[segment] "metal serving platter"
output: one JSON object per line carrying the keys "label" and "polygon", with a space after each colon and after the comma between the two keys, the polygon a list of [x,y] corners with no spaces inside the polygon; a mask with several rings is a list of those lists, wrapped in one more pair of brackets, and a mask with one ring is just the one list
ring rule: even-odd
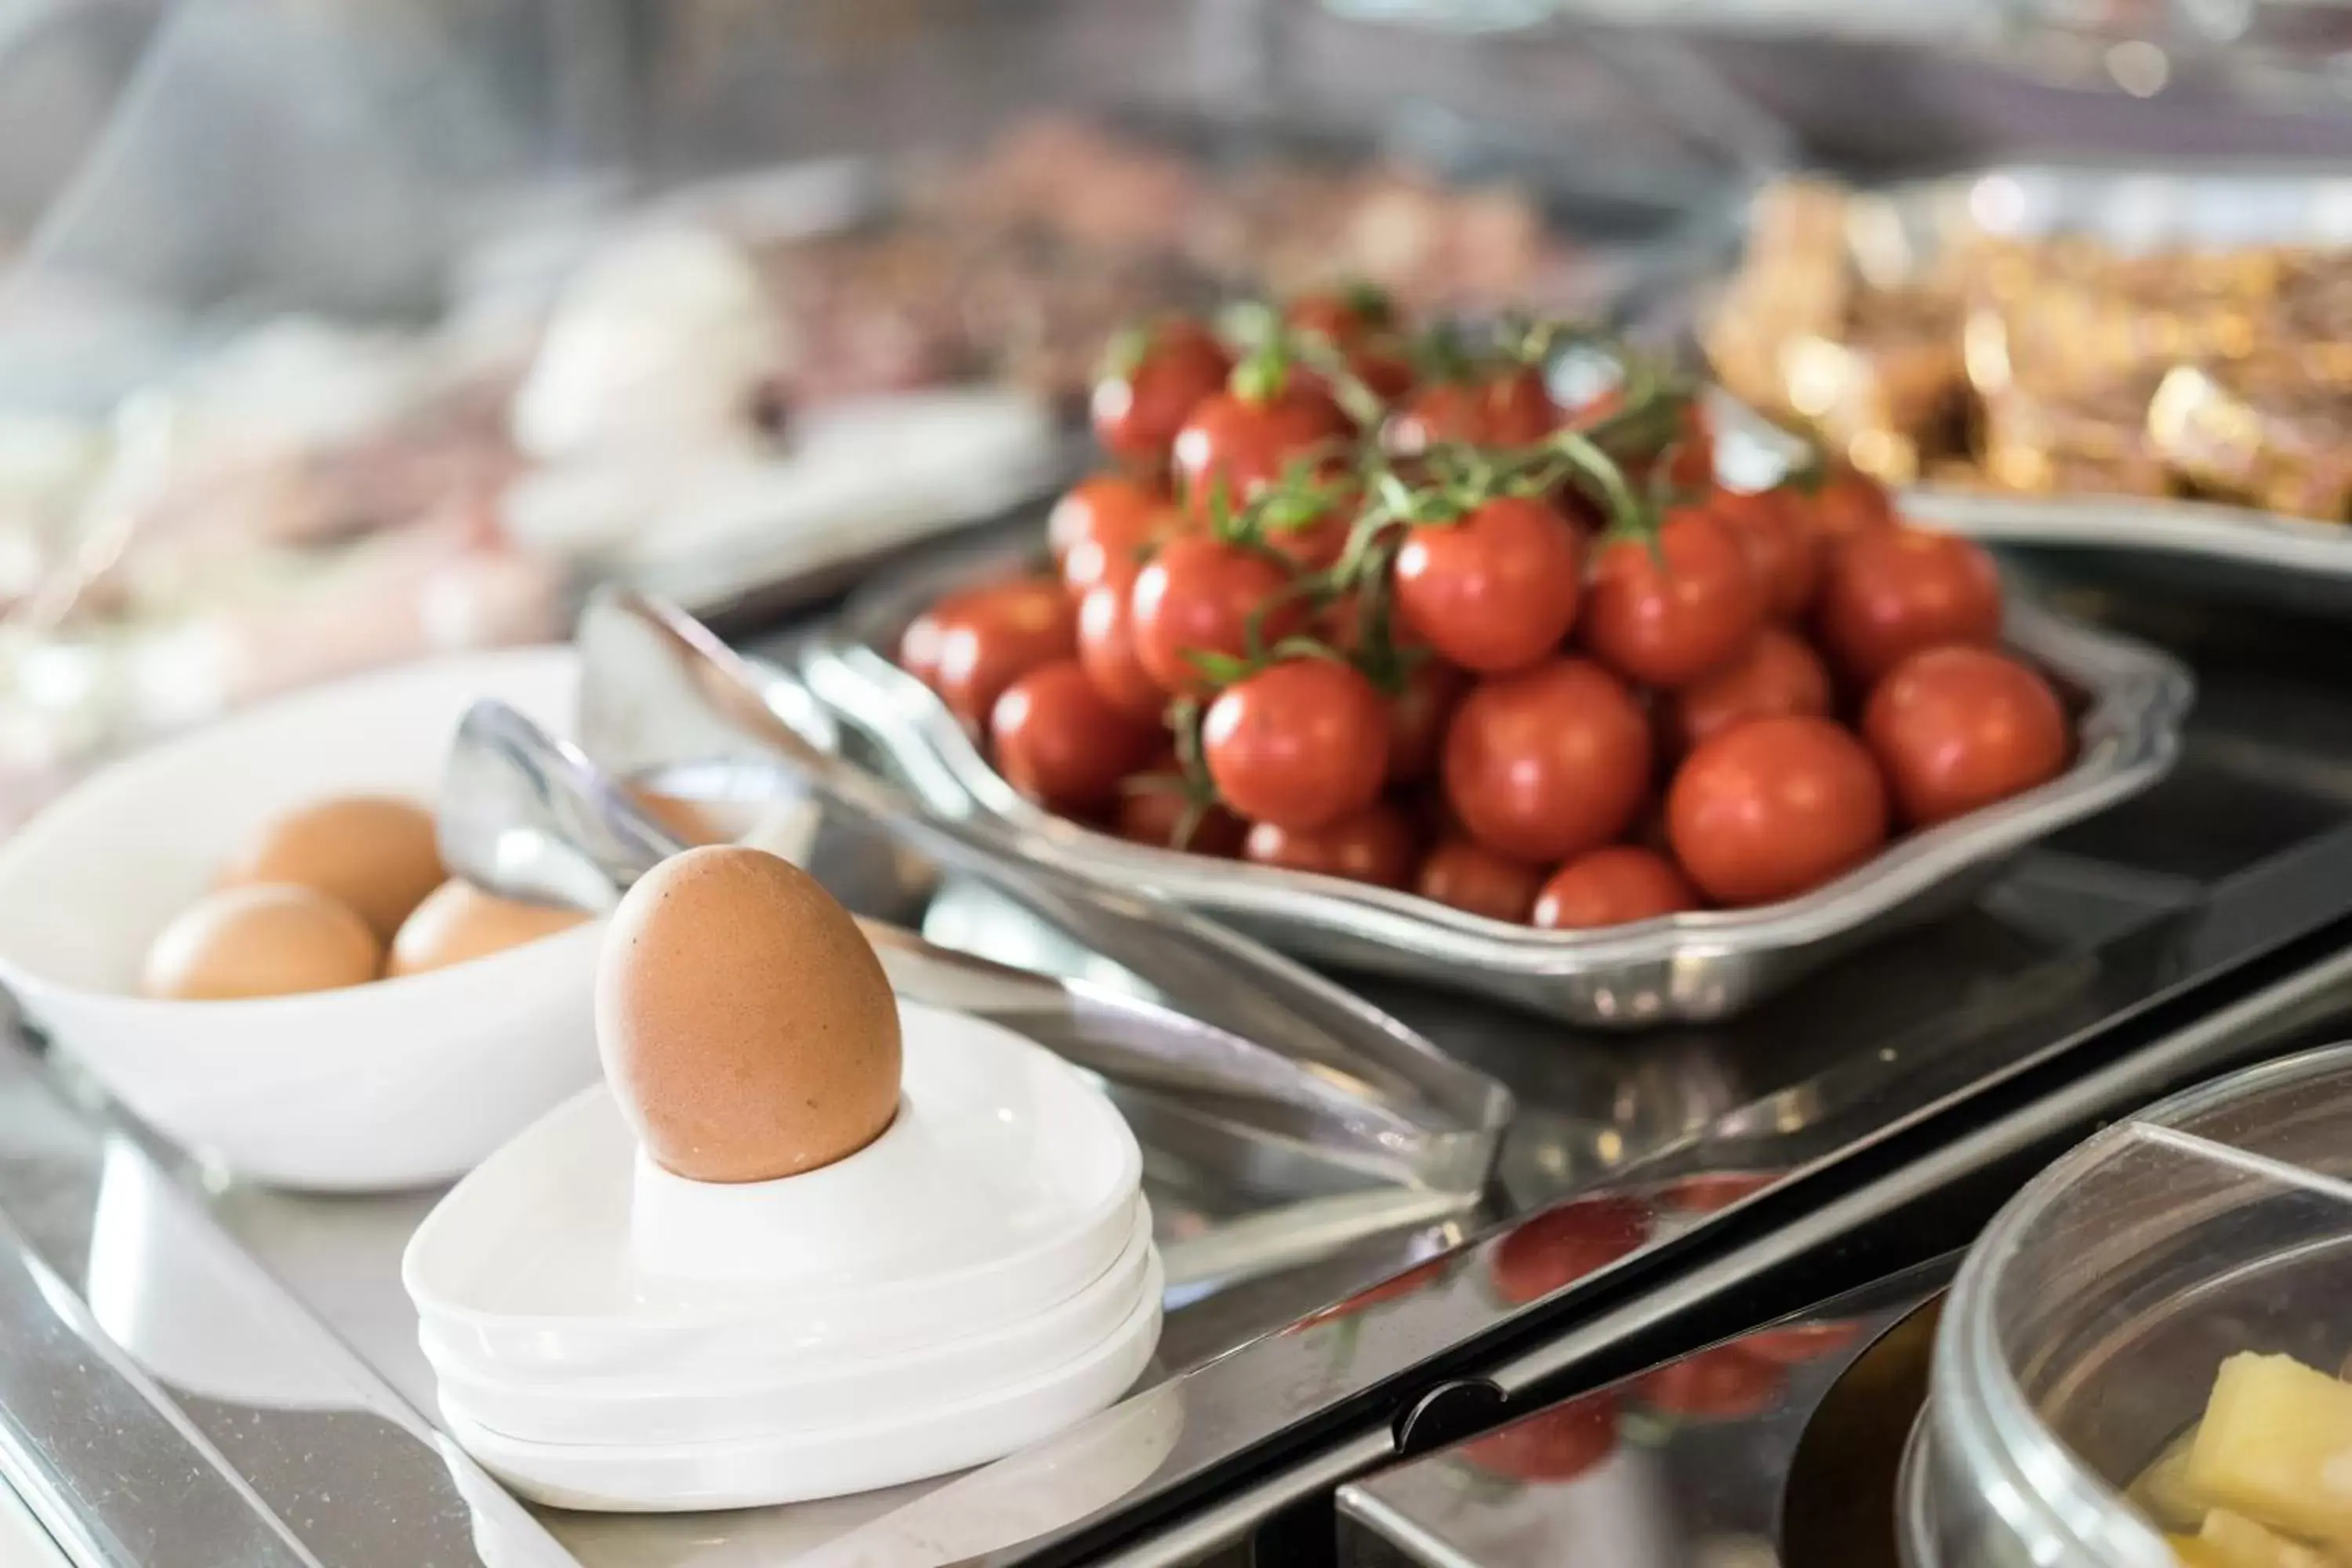
{"label": "metal serving platter", "polygon": [[2006,629],[2009,643],[2079,698],[2077,758],[2069,771],[2047,785],[1957,822],[1902,838],[1863,868],[1807,896],[1762,909],[1680,914],[1607,932],[1559,933],[1486,919],[1405,893],[1306,873],[1192,856],[1133,844],[1052,816],[1022,797],[995,773],[942,702],[889,658],[907,623],[947,588],[1020,562],[1038,532],[1025,519],[991,531],[982,541],[932,552],[854,597],[830,631],[811,640],[800,664],[808,686],[938,808],[990,818],[1021,854],[1115,887],[1144,889],[1313,959],[1496,997],[1580,1026],[1624,1027],[1727,1018],[1864,941],[1958,907],[2016,849],[2149,786],[2171,765],[2192,688],[2185,669],[2152,647],[2051,614],[2012,595]]}

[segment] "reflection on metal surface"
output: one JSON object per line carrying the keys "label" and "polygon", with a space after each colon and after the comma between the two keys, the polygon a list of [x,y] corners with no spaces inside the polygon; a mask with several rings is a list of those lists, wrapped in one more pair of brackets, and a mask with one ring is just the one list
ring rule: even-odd
{"label": "reflection on metal surface", "polygon": [[1131,844],[1044,812],[1001,779],[941,701],[888,657],[916,611],[953,584],[1001,570],[1028,550],[1028,536],[1015,529],[877,581],[803,653],[803,677],[844,724],[867,737],[934,811],[965,820],[1033,865],[1105,889],[1139,888],[1317,960],[1497,997],[1588,1028],[1726,1019],[1873,937],[1946,913],[1968,900],[2007,855],[2150,787],[2172,766],[2192,687],[2186,670],[2157,649],[2055,616],[2013,596],[2005,632],[2010,642],[2082,698],[2076,762],[2058,779],[2025,795],[1896,841],[1865,865],[1825,888],[1767,908],[1680,914],[1625,931],[1549,932],[1450,910],[1413,894]]}
{"label": "reflection on metal surface", "polygon": [[1728,1564],[1892,1564],[1895,1474],[1906,1436],[1924,1398],[1935,1310],[1916,1303],[1942,1288],[1958,1259],[1947,1258],[1834,1299],[1793,1319],[1695,1352],[1526,1416],[1486,1436],[1343,1487],[1339,1498],[1344,1561],[1378,1562],[1377,1542],[1427,1568],[1541,1568],[1579,1561],[1661,1568],[1723,1568]]}
{"label": "reflection on metal surface", "polygon": [[0,1048],[0,1125],[8,1129],[8,1156],[0,1172],[0,1443],[9,1478],[58,1535],[96,1563],[206,1562],[361,1568],[490,1562],[558,1568],[569,1560],[520,1508],[494,1489],[470,1504],[457,1484],[472,1468],[205,1215],[200,1203],[121,1134],[101,1131],[59,1098],[17,1039]]}

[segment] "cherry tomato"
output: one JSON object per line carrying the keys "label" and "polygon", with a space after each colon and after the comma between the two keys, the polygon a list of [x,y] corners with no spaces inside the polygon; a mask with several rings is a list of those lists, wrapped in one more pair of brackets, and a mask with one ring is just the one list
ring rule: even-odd
{"label": "cherry tomato", "polygon": [[1093,389],[1090,410],[1096,436],[1107,451],[1136,466],[1157,469],[1165,466],[1178,431],[1200,402],[1222,391],[1232,368],[1232,359],[1212,332],[1197,322],[1178,319],[1115,344],[1102,376]]}
{"label": "cherry tomato", "polygon": [[1423,861],[1413,889],[1422,897],[1486,918],[1515,923],[1527,923],[1541,876],[1538,870],[1500,855],[1470,838],[1454,838],[1439,843]]}
{"label": "cherry tomato", "polygon": [[1990,555],[1969,540],[1919,529],[1898,527],[1864,531],[1832,552],[1820,591],[1817,616],[1822,644],[1846,675],[1863,686],[1874,682],[1908,654],[1945,644],[1992,645],[1998,640],[2001,623],[2001,588]]}
{"label": "cherry tomato", "polygon": [[1470,835],[1506,856],[1538,863],[1563,858],[1619,837],[1639,811],[1650,783],[1652,743],[1645,718],[1622,684],[1603,668],[1588,661],[1558,657],[1520,672],[1482,682],[1463,699],[1448,729],[1443,757],[1443,778],[1447,804]]}
{"label": "cherry tomato", "polygon": [[1379,796],[1384,782],[1389,747],[1389,716],[1380,692],[1360,670],[1333,659],[1310,656],[1280,661],[1223,689],[1206,710],[1201,734],[1207,770],[1223,801],[1243,817],[1293,831],[1311,833],[1367,807]]}
{"label": "cherry tomato", "polygon": [[1753,1331],[1728,1346],[1753,1359],[1779,1366],[1791,1366],[1819,1360],[1848,1347],[1858,1336],[1861,1326],[1851,1321],[1801,1323]]}
{"label": "cherry tomato", "polygon": [[1435,658],[1422,658],[1406,674],[1403,691],[1389,702],[1390,733],[1388,776],[1391,784],[1415,784],[1428,777],[1436,768],[1447,723],[1470,679],[1456,668]]}
{"label": "cherry tomato", "polygon": [[1700,1352],[1643,1374],[1631,1385],[1635,1396],[1663,1412],[1699,1419],[1738,1419],[1753,1416],[1771,1408],[1785,1393],[1789,1378],[1780,1366],[1742,1353],[1737,1342]]}
{"label": "cherry tomato", "polygon": [[1582,546],[1577,527],[1547,500],[1504,496],[1486,501],[1451,522],[1418,524],[1407,530],[1392,572],[1396,611],[1405,627],[1451,662],[1471,670],[1494,675],[1525,668],[1555,650],[1578,616]]}
{"label": "cherry tomato", "polygon": [[1654,542],[1623,538],[1605,545],[1597,558],[1580,621],[1580,640],[1596,657],[1630,679],[1669,689],[1688,683],[1729,663],[1749,644],[1764,619],[1764,597],[1747,548],[1730,527],[1706,512],[1683,508],[1666,515]]}
{"label": "cherry tomato", "polygon": [[2046,782],[2064,769],[2071,746],[2064,710],[2048,682],[2035,671],[2000,653],[1978,647],[1945,647],[1915,653],[1893,668],[1874,690],[1864,711],[1863,731],[1886,774],[1900,814],[1907,823],[1924,826],[1962,815]]}
{"label": "cherry tomato", "polygon": [[1369,338],[1390,331],[1396,325],[1393,304],[1381,289],[1362,283],[1307,292],[1292,300],[1283,313],[1287,326],[1318,335],[1340,349],[1351,348]]}
{"label": "cherry tomato", "polygon": [[1279,384],[1259,397],[1231,391],[1213,395],[1196,407],[1177,437],[1172,455],[1185,504],[1194,518],[1210,518],[1218,503],[1235,511],[1302,463],[1310,471],[1327,471],[1341,459],[1353,427],[1327,391],[1283,370],[1272,374]]}
{"label": "cherry tomato", "polygon": [[1708,510],[1740,537],[1763,591],[1768,616],[1792,622],[1803,616],[1813,600],[1821,568],[1822,542],[1800,515],[1802,500],[1793,491],[1781,488],[1749,494],[1718,489],[1707,502]]}
{"label": "cherry tomato", "polygon": [[1578,1397],[1521,1419],[1462,1446],[1460,1458],[1477,1468],[1504,1479],[1532,1483],[1558,1483],[1575,1479],[1610,1457],[1616,1447],[1617,1398],[1603,1390]]}
{"label": "cherry tomato", "polygon": [[1867,859],[1885,839],[1887,823],[1886,789],[1867,750],[1847,731],[1820,717],[1751,720],[1704,743],[1691,754],[1674,779],[1668,796],[1668,828],[1675,856],[1691,879],[1714,901],[1735,906],[1768,903],[1810,890]]}
{"label": "cherry tomato", "polygon": [[1734,662],[1668,695],[1660,714],[1667,739],[1682,753],[1741,722],[1759,718],[1797,715],[1827,716],[1832,697],[1829,675],[1816,653],[1799,637],[1778,626],[1767,626]]}
{"label": "cherry tomato", "polygon": [[[1677,430],[1668,453],[1667,482],[1677,489],[1702,491],[1712,484],[1715,475],[1713,432],[1705,409],[1696,398],[1684,402]],[[1564,423],[1571,428],[1589,430],[1618,413],[1623,405],[1623,387],[1612,387],[1569,412]],[[1656,464],[1651,457],[1618,453],[1628,478],[1639,485],[1646,485]],[[1604,445],[1616,453],[1616,443],[1604,441]]]}
{"label": "cherry tomato", "polygon": [[1495,1248],[1490,1267],[1492,1282],[1500,1300],[1512,1306],[1533,1301],[1628,1256],[1649,1241],[1653,1219],[1645,1204],[1622,1194],[1603,1194],[1565,1202],[1519,1222]]}
{"label": "cherry tomato", "polygon": [[1303,570],[1318,571],[1336,563],[1344,552],[1360,507],[1360,498],[1349,495],[1333,502],[1316,515],[1301,519],[1284,516],[1268,516],[1261,536],[1263,544]]}
{"label": "cherry tomato", "polygon": [[951,712],[977,732],[986,725],[996,700],[1012,682],[1040,666],[1073,657],[1076,642],[1075,608],[1058,584],[1047,579],[1020,579],[960,596],[939,608],[935,686]]}
{"label": "cherry tomato", "polygon": [[1062,660],[1035,668],[1008,686],[992,707],[991,734],[996,767],[1017,791],[1052,811],[1087,816],[1111,805],[1121,780],[1150,754],[1159,737],[1155,728],[1126,717],[1109,705],[1075,660]]}
{"label": "cherry tomato", "polygon": [[1181,515],[1158,488],[1122,475],[1104,474],[1086,479],[1059,500],[1048,519],[1048,532],[1060,562],[1063,582],[1075,598],[1102,581],[1130,585],[1150,547],[1174,533],[1181,526]]}
{"label": "cherry tomato", "polygon": [[1629,844],[1595,848],[1570,859],[1542,884],[1533,906],[1532,923],[1544,929],[1583,930],[1622,924],[1700,908],[1698,894],[1668,859],[1652,850]]}
{"label": "cherry tomato", "polygon": [[1395,807],[1382,801],[1312,832],[1297,832],[1263,822],[1251,826],[1243,846],[1243,858],[1255,863],[1332,876],[1383,887],[1402,888],[1411,872],[1416,847],[1411,826]]}
{"label": "cherry tomato", "polygon": [[1099,582],[1087,591],[1078,606],[1077,660],[1097,691],[1114,710],[1126,717],[1141,721],[1157,721],[1167,709],[1168,696],[1138,660],[1132,635],[1129,588],[1117,582]]}
{"label": "cherry tomato", "polygon": [[1171,753],[1159,765],[1123,782],[1111,822],[1118,837],[1139,844],[1229,859],[1239,852],[1247,826],[1220,805],[1210,805],[1197,818],[1188,837],[1181,835],[1189,811],[1175,758]]}
{"label": "cherry tomato", "polygon": [[1166,543],[1139,574],[1130,595],[1130,632],[1137,658],[1151,679],[1165,691],[1205,695],[1212,684],[1187,654],[1196,650],[1237,658],[1246,654],[1249,620],[1263,605],[1260,631],[1268,647],[1303,625],[1307,611],[1302,600],[1285,597],[1289,580],[1282,566],[1260,553],[1202,535],[1183,535]]}
{"label": "cherry tomato", "polygon": [[1417,390],[1392,416],[1381,434],[1385,446],[1399,456],[1417,456],[1437,443],[1453,442],[1492,447],[1524,447],[1541,441],[1558,426],[1561,416],[1547,392],[1541,374],[1532,367],[1514,366],[1465,378],[1432,383]]}
{"label": "cherry tomato", "polygon": [[975,585],[946,594],[915,616],[901,635],[897,656],[898,665],[927,686],[938,687],[940,653],[945,638],[946,625],[971,602],[1003,586],[999,584]]}
{"label": "cherry tomato", "polygon": [[1833,550],[1858,533],[1895,526],[1896,520],[1892,500],[1883,484],[1850,468],[1840,467],[1826,477],[1799,508],[1799,517],[1809,524],[1826,550]]}

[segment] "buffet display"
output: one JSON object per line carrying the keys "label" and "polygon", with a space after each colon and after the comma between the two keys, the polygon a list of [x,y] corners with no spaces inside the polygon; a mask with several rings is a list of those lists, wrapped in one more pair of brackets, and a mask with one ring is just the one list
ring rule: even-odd
{"label": "buffet display", "polygon": [[[2352,578],[2335,278],[2352,187],[2314,179],[2006,169],[1873,192],[1790,179],[1756,195],[1739,265],[1696,303],[1681,282],[1724,214],[1694,214],[1643,282],[1525,179],[1446,180],[1392,157],[1171,121],[1038,111],[958,152],[778,166],[487,237],[431,324],[225,320],[103,411],[0,410],[0,962],[16,1043],[1,1056],[0,1268],[2,1481],[29,1465],[132,1560],[182,1525],[192,1558],[376,1568],[389,1548],[464,1563],[1208,1563],[1241,1543],[1266,1561],[1813,1563],[1861,1541],[1913,1568],[2030,1561],[2233,1568],[2352,1565],[2352,1350],[2324,1308],[2342,1276],[2341,1055],[2280,1062],[2134,1115],[2137,1100],[2271,1054],[2339,1012],[2352,964],[2352,750],[2333,647],[2118,594],[2058,595],[2007,542],[2166,551]],[[1822,1425],[1872,1408],[1867,1521],[1819,1487]],[[756,649],[730,647],[724,613],[847,594]],[[101,1426],[170,1498],[90,1478]],[[1697,338],[1661,351],[1643,331],[1662,304]]]}

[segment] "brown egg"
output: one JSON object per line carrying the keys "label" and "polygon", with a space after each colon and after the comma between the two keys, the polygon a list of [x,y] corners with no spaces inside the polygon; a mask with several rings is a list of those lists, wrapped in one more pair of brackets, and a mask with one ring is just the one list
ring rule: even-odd
{"label": "brown egg", "polygon": [[597,983],[596,1022],[605,1075],[651,1157],[667,1170],[692,1180],[731,1183],[777,1179],[833,1163],[864,1147],[890,1125],[899,1096],[901,1046],[896,1002],[878,959],[847,912],[814,879],[782,858],[751,847],[726,846],[693,848],[665,862],[639,880],[619,904],[604,940]]}
{"label": "brown egg", "polygon": [[308,887],[266,884],[216,890],[185,910],[161,932],[150,948],[139,987],[149,996],[183,1000],[218,1000],[292,994],[362,984],[376,978],[382,959],[381,944],[358,914]]}
{"label": "brown egg", "polygon": [[461,879],[451,879],[434,890],[407,918],[394,939],[386,969],[387,978],[413,974],[474,960],[575,927],[590,918],[583,912],[506,900],[483,891]]}
{"label": "brown egg", "polygon": [[447,876],[439,859],[433,816],[415,805],[396,799],[356,796],[328,799],[287,814],[269,824],[222,873],[224,887],[262,883],[290,884],[316,889],[357,911],[383,942],[389,942],[410,913]]}

